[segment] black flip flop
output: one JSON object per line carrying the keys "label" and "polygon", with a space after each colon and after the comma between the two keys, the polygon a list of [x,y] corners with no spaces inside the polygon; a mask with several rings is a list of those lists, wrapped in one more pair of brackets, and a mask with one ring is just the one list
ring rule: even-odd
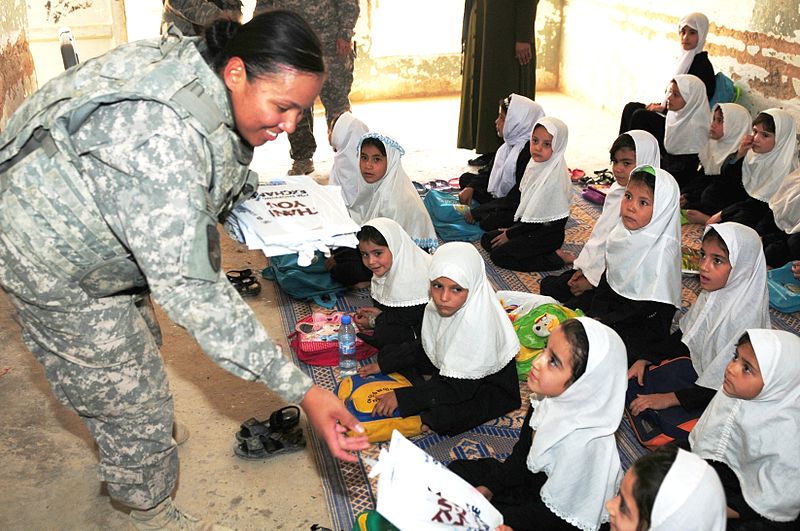
{"label": "black flip flop", "polygon": [[242,297],[253,297],[259,295],[262,287],[255,277],[246,277],[231,283]]}
{"label": "black flip flop", "polygon": [[232,270],[227,272],[226,275],[227,279],[233,284],[240,283],[246,279],[253,277],[253,271],[250,269],[244,269],[242,270]]}
{"label": "black flip flop", "polygon": [[234,453],[239,457],[248,460],[261,460],[268,459],[283,454],[296,452],[306,448],[306,441],[302,429],[299,428],[292,431],[286,432],[273,432],[263,435],[251,437],[244,440],[238,441],[234,447]]}

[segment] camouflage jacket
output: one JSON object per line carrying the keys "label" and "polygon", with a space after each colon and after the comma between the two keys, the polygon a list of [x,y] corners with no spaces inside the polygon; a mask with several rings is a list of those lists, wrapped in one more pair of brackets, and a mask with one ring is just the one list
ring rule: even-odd
{"label": "camouflage jacket", "polygon": [[[204,61],[197,47],[199,41],[170,35],[160,40],[133,42],[73,68],[46,84],[15,112],[0,138],[0,236],[42,266],[36,277],[22,278],[0,271],[3,288],[29,304],[68,311],[84,293],[76,287],[94,264],[120,255],[136,264],[153,296],[175,323],[184,326],[217,364],[244,379],[262,381],[293,403],[301,400],[312,381],[284,357],[220,270],[217,219],[236,202],[251,173],[246,170],[253,153],[237,136],[225,86]],[[26,153],[31,138],[41,138],[40,146]],[[106,277],[99,276],[94,287],[102,288]]]}
{"label": "camouflage jacket", "polygon": [[317,34],[322,44],[324,56],[332,56],[336,54],[336,39],[349,41],[353,38],[355,25],[358,19],[360,10],[358,0],[257,0],[255,14],[267,9],[285,9],[301,14]]}

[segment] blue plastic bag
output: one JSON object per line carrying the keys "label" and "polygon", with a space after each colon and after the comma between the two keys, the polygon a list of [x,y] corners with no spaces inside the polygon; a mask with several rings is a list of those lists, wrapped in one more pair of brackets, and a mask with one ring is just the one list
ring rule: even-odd
{"label": "blue plastic bag", "polygon": [[325,258],[322,253],[317,252],[312,263],[305,267],[297,265],[297,254],[290,254],[271,257],[269,266],[262,271],[262,275],[265,279],[276,282],[284,292],[294,298],[312,302],[329,309],[333,308],[336,304],[338,295],[345,292],[346,287],[334,280],[324,266]]}
{"label": "blue plastic bag", "polygon": [[[450,193],[436,190],[430,190],[425,197],[423,202],[430,216],[437,234],[444,242],[457,241],[474,241],[480,239],[484,232],[478,224],[468,224],[464,217],[467,207],[459,203],[458,198]],[[473,202],[471,207],[478,206],[477,202]]]}

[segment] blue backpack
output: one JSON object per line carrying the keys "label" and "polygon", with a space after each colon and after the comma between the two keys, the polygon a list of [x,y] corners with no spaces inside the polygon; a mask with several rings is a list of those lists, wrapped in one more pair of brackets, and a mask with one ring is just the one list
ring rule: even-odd
{"label": "blue backpack", "polygon": [[717,103],[735,103],[740,98],[740,88],[736,86],[731,78],[719,71],[715,76],[715,91],[709,103],[712,110]]}
{"label": "blue backpack", "polygon": [[[444,242],[457,241],[474,241],[480,239],[484,232],[477,223],[473,225],[468,223],[465,219],[463,213],[467,207],[459,203],[458,198],[450,193],[431,189],[424,198],[423,203],[428,211],[437,234]],[[477,202],[473,202],[472,206],[477,206]]]}
{"label": "blue backpack", "polygon": [[262,271],[262,276],[266,279],[277,283],[280,288],[289,295],[296,299],[312,302],[329,309],[333,308],[336,304],[338,295],[345,292],[346,287],[334,280],[324,266],[325,258],[322,253],[317,252],[312,263],[305,267],[297,265],[297,254],[290,254],[271,257],[269,266]]}

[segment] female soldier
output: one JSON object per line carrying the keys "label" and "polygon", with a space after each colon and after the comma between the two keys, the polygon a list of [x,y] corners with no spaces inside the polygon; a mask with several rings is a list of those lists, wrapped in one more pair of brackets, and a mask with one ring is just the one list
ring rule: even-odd
{"label": "female soldier", "polygon": [[14,114],[0,138],[0,283],[17,310],[25,343],[41,364],[58,398],[82,417],[100,448],[100,475],[112,497],[131,508],[134,527],[158,528],[192,519],[173,506],[170,496],[177,476],[177,456],[171,434],[174,408],[158,346],[160,339],[149,292],[174,322],[186,328],[215,363],[242,378],[264,382],[290,402],[299,402],[335,457],[356,460],[347,452],[367,447],[366,437],[345,438],[344,431],[361,428],[334,395],[316,386],[281,353],[220,270],[220,246],[216,223],[253,190],[256,182],[247,168],[255,147],[291,131],[319,92],[325,73],[319,41],[299,15],[276,11],[262,14],[244,25],[221,19],[208,28],[204,38],[182,38],[169,33],[160,40],[132,42],[70,70],[42,87]]}

